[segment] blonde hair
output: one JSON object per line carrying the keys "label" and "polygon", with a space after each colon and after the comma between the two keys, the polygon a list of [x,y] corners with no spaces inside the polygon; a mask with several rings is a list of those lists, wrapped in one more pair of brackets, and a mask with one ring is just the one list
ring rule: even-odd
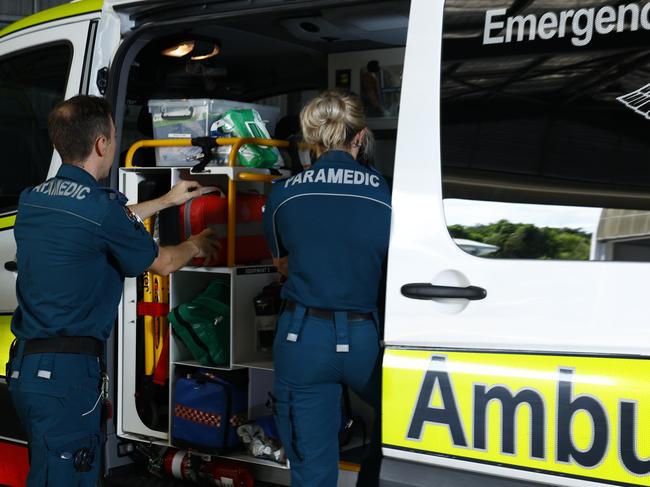
{"label": "blonde hair", "polygon": [[367,127],[362,102],[357,96],[334,91],[326,91],[312,99],[302,110],[300,116],[302,132],[305,142],[317,146],[321,152],[329,150],[348,150],[355,136],[365,128],[366,130],[359,153],[367,162],[372,158],[374,146],[374,138],[372,132]]}

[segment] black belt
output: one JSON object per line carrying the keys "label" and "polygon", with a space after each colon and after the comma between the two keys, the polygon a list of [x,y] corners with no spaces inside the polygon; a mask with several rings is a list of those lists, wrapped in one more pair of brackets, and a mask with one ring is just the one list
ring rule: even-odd
{"label": "black belt", "polygon": [[[335,311],[311,307],[306,307],[306,315],[312,316],[317,318],[334,321],[334,317]],[[365,321],[373,319],[373,313],[363,313],[348,311],[347,314],[347,322]],[[292,301],[286,301],[285,309],[291,311],[295,310],[296,303]]]}
{"label": "black belt", "polygon": [[88,355],[99,357],[103,357],[104,351],[104,342],[98,339],[91,337],[72,337],[60,336],[50,338],[26,340],[23,355],[46,353],[64,353]]}

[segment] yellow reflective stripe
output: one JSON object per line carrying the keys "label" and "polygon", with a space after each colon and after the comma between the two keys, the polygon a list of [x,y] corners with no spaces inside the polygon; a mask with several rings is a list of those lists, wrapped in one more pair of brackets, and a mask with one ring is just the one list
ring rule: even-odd
{"label": "yellow reflective stripe", "polygon": [[15,224],[16,216],[15,214],[7,216],[1,217],[0,218],[0,230],[1,230],[13,227]]}
{"label": "yellow reflective stripe", "polygon": [[523,470],[627,486],[650,486],[650,444],[647,433],[650,429],[650,358],[510,353],[486,353],[463,351],[386,349],[383,362],[382,440],[385,447],[394,449],[517,469]]}
{"label": "yellow reflective stripe", "polygon": [[19,20],[0,30],[0,38],[17,31],[44,23],[102,10],[103,0],[83,0],[81,1],[62,5],[42,11]]}
{"label": "yellow reflective stripe", "polygon": [[9,348],[15,337],[11,332],[10,326],[12,317],[12,315],[6,314],[0,314],[0,376],[5,376],[5,369],[4,364],[6,364],[9,358]]}

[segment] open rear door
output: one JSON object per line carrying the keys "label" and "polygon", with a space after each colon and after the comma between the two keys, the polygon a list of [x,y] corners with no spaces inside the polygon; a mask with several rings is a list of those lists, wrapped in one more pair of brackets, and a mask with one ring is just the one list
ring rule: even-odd
{"label": "open rear door", "polygon": [[[90,61],[87,51],[94,41],[95,23],[99,13],[64,7],[55,8],[62,17],[57,21],[57,14],[40,17],[53,19],[41,25],[27,18],[4,30],[0,39],[0,144],[0,255],[0,350],[0,375],[4,376],[4,365],[7,361],[9,346],[13,339],[10,330],[11,317],[17,305],[15,293],[16,275],[16,250],[13,232],[19,193],[26,187],[40,183],[59,168],[60,160],[53,150],[47,131],[47,116],[55,104],[84,90],[84,75],[88,73],[84,68]],[[0,438],[23,441],[24,437],[3,380],[0,390]]]}
{"label": "open rear door", "polygon": [[[650,485],[650,448],[644,439],[650,418],[650,376],[647,283],[650,267],[641,250],[632,263],[589,260],[590,237],[595,231],[602,208],[649,209],[650,178],[647,107],[648,50],[639,33],[648,25],[648,6],[620,6],[618,2],[573,2],[570,10],[561,2],[412,1],[399,125],[393,199],[393,221],[389,265],[384,367],[383,438],[385,456],[395,459],[556,485],[579,485],[597,482],[614,485]],[[451,236],[476,240],[499,249],[480,257],[465,253]]]}

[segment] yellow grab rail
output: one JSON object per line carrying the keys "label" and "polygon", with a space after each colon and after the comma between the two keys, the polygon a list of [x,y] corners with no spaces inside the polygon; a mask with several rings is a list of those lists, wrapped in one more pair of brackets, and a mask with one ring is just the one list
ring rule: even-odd
{"label": "yellow grab rail", "polygon": [[237,176],[237,181],[261,182],[271,182],[276,179],[283,177],[278,175],[262,174],[253,173],[245,172],[240,172]]}
{"label": "yellow grab rail", "polygon": [[[229,167],[236,167],[238,150],[244,145],[250,144],[283,148],[289,147],[289,142],[275,139],[220,137],[215,139],[216,146],[232,146],[228,158]],[[235,264],[236,218],[236,181],[234,177],[228,180],[228,208],[227,237],[227,265],[232,268]],[[133,158],[136,151],[144,147],[183,147],[192,146],[192,139],[162,139],[140,140],[131,145],[126,156],[125,167],[133,168]],[[280,177],[275,175],[261,174],[249,172],[241,172],[235,177],[241,181],[269,182]]]}
{"label": "yellow grab rail", "polygon": [[[218,137],[214,139],[217,146],[223,146],[232,145],[229,157],[229,166],[232,167],[236,166],[237,156],[238,151],[243,145],[250,144],[283,148],[289,148],[289,142],[287,141],[273,139],[255,138]],[[149,139],[137,141],[131,145],[127,153],[125,161],[125,167],[129,168],[133,167],[133,159],[135,152],[141,148],[148,147],[187,147],[192,146],[192,138],[180,138],[178,139]]]}

